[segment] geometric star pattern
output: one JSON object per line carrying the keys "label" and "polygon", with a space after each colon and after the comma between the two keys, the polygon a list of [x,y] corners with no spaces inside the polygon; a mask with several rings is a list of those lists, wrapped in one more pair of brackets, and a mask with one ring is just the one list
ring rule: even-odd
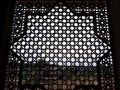
{"label": "geometric star pattern", "polygon": [[73,14],[66,6],[60,7],[60,9],[57,5],[55,8],[50,11],[47,15],[39,16],[41,15],[28,15],[27,19],[28,21],[27,23],[26,34],[16,42],[13,44],[12,48],[14,52],[24,60],[25,60],[25,62],[29,61],[34,63],[41,60],[48,62],[48,63],[63,66],[79,66],[81,63],[83,66],[87,66],[93,64],[93,66],[96,66],[96,61],[106,53],[108,48],[107,44],[103,42],[96,36],[94,32],[95,30],[95,26],[93,22],[94,21],[94,17],[91,15],[82,15],[78,16],[74,15]]}
{"label": "geometric star pattern", "polygon": [[4,89],[7,90],[115,90],[114,74],[112,54],[110,42],[110,38],[109,29],[107,9],[106,1],[99,1],[97,2],[93,0],[83,0],[79,1],[75,0],[68,0],[64,1],[64,0],[59,1],[51,0],[16,0],[15,4],[14,11],[10,41],[10,47],[8,55],[8,62],[6,70],[5,83]]}

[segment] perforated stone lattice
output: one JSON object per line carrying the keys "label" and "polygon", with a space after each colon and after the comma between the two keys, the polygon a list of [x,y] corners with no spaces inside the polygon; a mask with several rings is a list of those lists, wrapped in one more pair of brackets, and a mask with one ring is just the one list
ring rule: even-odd
{"label": "perforated stone lattice", "polygon": [[[33,3],[26,1],[16,1],[16,6],[14,11],[13,24],[13,28],[11,34],[11,44],[10,49],[11,49],[10,53],[14,53],[9,55],[8,61],[15,63],[20,67],[16,67],[16,72],[10,72],[11,66],[11,64],[8,64],[6,72],[9,72],[12,74],[16,74],[16,78],[11,78],[10,74],[6,76],[6,80],[5,89],[7,90],[11,89],[11,90],[15,89],[16,90],[23,89],[25,90],[30,89],[40,90],[44,89],[51,90],[74,90],[72,89],[79,90],[99,90],[97,89],[106,90],[114,90],[114,78],[110,43],[110,39],[108,22],[107,9],[105,2],[104,2],[102,7],[100,6],[89,6],[89,2],[86,2],[85,6],[74,6],[69,7],[70,2],[67,1],[68,5],[63,1],[56,4],[52,6],[45,5],[46,1],[40,1],[44,5],[39,6],[38,1],[33,1]],[[107,68],[111,70],[108,72],[113,74],[111,75],[103,71]],[[48,3],[54,4],[56,1],[49,1]],[[107,62],[108,66],[104,66],[103,62]],[[109,80],[103,77],[105,76],[109,76]],[[13,55],[16,60],[13,60]],[[87,4],[88,3],[88,7]]]}
{"label": "perforated stone lattice", "polygon": [[62,66],[81,66],[80,63],[82,64],[83,62],[83,66],[88,66],[88,61],[89,59],[89,64],[91,64],[94,66],[96,66],[96,62],[103,54],[107,52],[108,46],[104,43],[96,36],[95,37],[94,30],[95,30],[93,22],[93,16],[88,15],[74,16],[67,7],[64,6],[60,8],[56,6],[55,9],[52,9],[51,12],[46,15],[42,16],[36,15],[28,15],[27,18],[27,29],[26,34],[15,43],[14,44],[12,48],[14,52],[16,52],[21,58],[25,60],[25,62],[30,61],[31,63],[31,61],[35,62],[40,60],[44,60],[50,63],[50,64],[54,64]]}

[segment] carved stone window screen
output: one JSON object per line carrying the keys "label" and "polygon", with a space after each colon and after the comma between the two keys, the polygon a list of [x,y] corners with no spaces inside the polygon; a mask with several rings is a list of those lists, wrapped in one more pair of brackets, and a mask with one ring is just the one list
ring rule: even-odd
{"label": "carved stone window screen", "polygon": [[108,19],[107,2],[103,0],[96,1],[94,0],[83,0],[79,1],[75,0],[65,0],[67,1],[62,0],[58,1],[54,0],[39,0],[16,0],[14,11],[13,21],[10,42],[11,44],[9,48],[8,62],[6,70],[5,83],[4,89],[7,90],[115,90],[114,74],[113,67],[113,63],[110,40]]}

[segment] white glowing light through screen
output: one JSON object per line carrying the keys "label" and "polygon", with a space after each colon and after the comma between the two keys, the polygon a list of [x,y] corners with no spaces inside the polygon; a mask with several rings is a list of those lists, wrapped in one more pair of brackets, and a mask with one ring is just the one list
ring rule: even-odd
{"label": "white glowing light through screen", "polygon": [[15,42],[11,48],[12,48],[14,52],[16,52],[18,56],[20,56],[23,60],[35,63],[37,61],[44,60],[50,64],[53,64],[61,66],[80,66],[81,62],[83,64],[81,65],[88,66],[89,64],[93,64],[91,65],[96,66],[96,62],[103,54],[107,52],[107,48],[108,46],[95,36],[94,31],[93,16],[76,16],[72,14],[68,8],[64,6],[65,7],[60,8],[56,6],[56,7],[49,12],[48,15],[41,16],[39,15],[34,16],[30,15],[27,17],[28,19],[26,35],[25,35],[17,42]]}

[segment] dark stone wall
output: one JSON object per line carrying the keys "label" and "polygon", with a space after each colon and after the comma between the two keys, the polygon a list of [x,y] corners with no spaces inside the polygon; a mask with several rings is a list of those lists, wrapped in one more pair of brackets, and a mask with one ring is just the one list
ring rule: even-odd
{"label": "dark stone wall", "polygon": [[11,27],[12,15],[14,4],[14,0],[1,0],[0,5],[0,90],[3,90],[4,81],[5,71],[4,73],[7,62],[7,54],[9,43],[9,38]]}
{"label": "dark stone wall", "polygon": [[116,88],[117,86],[116,90],[120,90],[120,0],[108,0],[110,4],[109,10],[110,26],[112,26],[111,28],[111,32],[112,46],[113,52],[114,66],[115,74],[116,84]]}
{"label": "dark stone wall", "polygon": [[5,23],[4,25],[5,21],[6,12],[7,8],[6,10],[7,6],[6,5],[6,0],[2,0],[0,4],[0,88],[2,88],[3,84],[3,71],[2,73],[3,69],[3,58],[2,60],[3,55],[2,57],[3,51],[3,47],[4,49],[3,44],[4,43],[3,36],[4,29]]}

